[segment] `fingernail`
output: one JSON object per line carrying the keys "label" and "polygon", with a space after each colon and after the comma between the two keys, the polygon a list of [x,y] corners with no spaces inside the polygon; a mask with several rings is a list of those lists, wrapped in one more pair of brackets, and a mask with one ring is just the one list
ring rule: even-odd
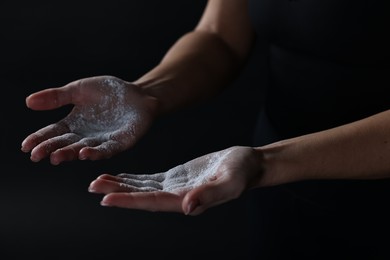
{"label": "fingernail", "polygon": [[87,157],[84,151],[84,148],[83,148],[78,152],[78,156],[79,160],[87,160]]}
{"label": "fingernail", "polygon": [[195,201],[190,201],[187,207],[185,214],[188,215],[193,212],[196,208],[197,207],[199,206],[199,203]]}
{"label": "fingernail", "polygon": [[109,206],[109,204],[107,204],[103,199],[100,203],[101,206]]}
{"label": "fingernail", "polygon": [[56,158],[52,158],[51,156],[50,160],[51,158],[51,164],[55,166],[60,164],[60,161]]}
{"label": "fingernail", "polygon": [[107,197],[105,197],[101,200],[100,205],[103,206],[111,206],[109,203],[108,204],[105,198]]}
{"label": "fingernail", "polygon": [[30,159],[30,160],[34,162],[38,162],[41,160],[35,156],[31,156]]}
{"label": "fingernail", "polygon": [[92,193],[96,193],[96,190],[94,188],[90,187],[88,187],[88,192]]}
{"label": "fingernail", "polygon": [[24,140],[21,145],[21,151],[26,152],[27,152],[29,151],[30,150],[25,148],[26,140]]}

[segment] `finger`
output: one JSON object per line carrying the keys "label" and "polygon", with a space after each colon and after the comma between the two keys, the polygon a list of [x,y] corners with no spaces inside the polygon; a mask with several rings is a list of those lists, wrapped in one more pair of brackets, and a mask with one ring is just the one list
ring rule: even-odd
{"label": "finger", "polygon": [[111,180],[100,178],[98,178],[90,183],[88,190],[92,193],[98,193],[107,194],[115,192],[149,192],[156,191],[159,190],[153,187],[138,187],[132,186],[121,181]]}
{"label": "finger", "polygon": [[164,180],[164,173],[148,174],[134,174],[122,173],[117,175],[118,177],[130,179],[145,180],[153,180],[159,182],[165,181]]}
{"label": "finger", "polygon": [[202,213],[209,208],[223,203],[236,198],[240,195],[241,191],[241,186],[236,184],[232,181],[225,178],[221,178],[203,185],[196,188],[187,193],[183,200],[182,208],[186,215],[198,215]]}
{"label": "finger", "polygon": [[163,184],[154,180],[139,180],[126,178],[122,180],[124,183],[134,187],[141,188],[147,187],[154,188],[157,190],[162,190],[163,188]]}
{"label": "finger", "polygon": [[113,140],[109,140],[105,142],[104,142],[97,146],[93,147],[86,147],[82,148],[79,152],[79,158],[82,160],[91,159],[89,160],[94,160],[107,159],[120,152],[124,151],[125,149],[122,143]]}
{"label": "finger", "polygon": [[57,165],[62,162],[64,161],[68,161],[75,160],[79,158],[79,151],[83,148],[89,146],[94,146],[99,143],[99,140],[92,138],[84,138],[80,140],[76,140],[72,143],[66,146],[64,144],[62,148],[58,149],[51,153],[50,159],[52,164]]}
{"label": "finger", "polygon": [[182,212],[181,206],[182,198],[176,194],[159,191],[154,192],[148,192],[126,193],[111,193],[106,195],[101,202],[101,206],[111,206],[124,208],[144,210],[151,211],[178,212]]}
{"label": "finger", "polygon": [[31,160],[35,162],[37,162],[45,158],[53,152],[61,148],[69,145],[80,140],[82,138],[72,133],[68,133],[63,135],[54,137],[37,145],[31,152]]}
{"label": "finger", "polygon": [[56,123],[45,127],[26,137],[22,143],[21,148],[22,152],[28,152],[39,144],[56,136],[60,136],[70,131],[69,130],[68,127],[60,123]]}
{"label": "finger", "polygon": [[101,179],[113,181],[122,182],[123,179],[121,177],[117,177],[120,175],[115,176],[110,174],[103,174],[97,177],[99,178],[96,179]]}
{"label": "finger", "polygon": [[[149,190],[162,190],[163,186],[161,182],[151,179],[137,179],[138,175],[134,174],[130,176],[134,176],[134,178],[125,178],[116,176],[108,175],[110,174],[105,174],[98,177],[98,179],[100,179],[108,181],[120,182],[120,183],[128,185],[134,188],[137,188]],[[131,174],[127,174],[128,177]]]}
{"label": "finger", "polygon": [[[73,100],[73,96],[78,96],[73,93],[78,89],[73,87],[67,86],[56,88],[51,88],[36,92],[30,95],[26,99],[26,104],[30,109],[37,110],[46,110],[55,109],[65,105],[74,103]],[[73,85],[78,83],[72,83]]]}
{"label": "finger", "polygon": [[101,143],[101,145],[94,147],[86,147],[81,150],[79,155],[80,159],[85,159],[96,160],[107,159],[127,149],[135,144],[137,140],[134,133],[134,126],[130,124],[130,126],[114,132],[110,134],[110,139],[105,142]]}
{"label": "finger", "polygon": [[110,181],[120,182],[136,187],[140,188],[145,187],[155,188],[157,190],[162,190],[163,186],[162,182],[164,179],[162,173],[154,174],[129,174],[123,173],[115,176],[107,174],[102,174],[102,175],[98,177],[98,179],[102,179]]}
{"label": "finger", "polygon": [[[92,182],[89,188],[91,192],[95,191],[99,191],[99,193],[107,193],[117,191],[128,191],[126,192],[135,191],[133,192],[142,191],[153,191],[162,190],[162,184],[156,181],[147,179],[142,176],[147,176],[147,174],[142,175],[132,174],[126,174],[126,176],[134,176],[135,179],[123,178],[118,175],[116,176],[109,174],[101,174],[96,180]],[[142,180],[137,180],[136,177],[139,177],[140,175]],[[116,190],[119,184],[121,190]]]}

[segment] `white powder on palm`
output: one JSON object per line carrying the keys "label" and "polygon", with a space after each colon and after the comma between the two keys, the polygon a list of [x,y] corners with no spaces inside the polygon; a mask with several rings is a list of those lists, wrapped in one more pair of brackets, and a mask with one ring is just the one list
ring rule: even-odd
{"label": "white powder on palm", "polygon": [[[97,90],[96,96],[99,100],[99,102],[90,104],[76,106],[69,117],[65,119],[70,131],[84,138],[81,142],[90,143],[91,138],[101,143],[111,139],[112,136],[120,132],[126,132],[127,135],[133,135],[134,133],[135,126],[140,119],[136,110],[126,101],[126,85],[121,81],[113,77],[107,77],[102,81],[101,86]],[[114,142],[109,142],[104,146],[110,146]],[[109,147],[104,148],[109,149]]]}
{"label": "white powder on palm", "polygon": [[219,152],[213,153],[197,158],[186,163],[175,167],[163,173],[151,174],[144,174],[140,175],[134,174],[127,174],[123,173],[118,175],[119,177],[123,178],[123,182],[119,184],[122,187],[130,189],[134,191],[163,191],[177,194],[181,194],[216,179],[219,172],[224,160],[231,150],[227,149]]}

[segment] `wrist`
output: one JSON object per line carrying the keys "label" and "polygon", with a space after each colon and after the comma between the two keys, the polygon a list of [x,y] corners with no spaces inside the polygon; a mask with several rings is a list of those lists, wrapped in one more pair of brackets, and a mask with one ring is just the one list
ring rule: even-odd
{"label": "wrist", "polygon": [[298,158],[295,145],[292,139],[290,140],[286,140],[273,143],[263,146],[254,148],[262,162],[263,167],[263,174],[258,183],[257,182],[257,187],[263,187],[280,185],[282,184],[299,181],[304,179],[302,175],[303,173],[297,158]]}
{"label": "wrist", "polygon": [[145,80],[141,78],[141,79],[131,83],[133,84],[139,88],[148,98],[148,99],[150,106],[151,111],[150,111],[155,117],[159,117],[159,116],[164,114],[167,113],[167,107],[163,100],[161,93],[162,92],[162,88],[161,86],[163,85],[162,80],[151,80],[145,79]]}

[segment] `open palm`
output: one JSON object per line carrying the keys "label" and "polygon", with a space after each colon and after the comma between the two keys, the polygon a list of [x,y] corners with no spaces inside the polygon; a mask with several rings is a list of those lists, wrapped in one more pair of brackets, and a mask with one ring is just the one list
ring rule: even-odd
{"label": "open palm", "polygon": [[91,183],[89,188],[90,192],[107,194],[102,201],[102,205],[144,210],[153,211],[161,211],[182,212],[195,215],[201,213],[207,209],[214,206],[239,197],[242,192],[254,186],[261,177],[258,154],[251,147],[242,147],[238,146],[229,148],[202,156],[175,167],[165,172],[150,174],[131,174],[123,173],[115,176],[107,174],[103,174]]}
{"label": "open palm", "polygon": [[143,134],[148,130],[153,121],[154,98],[143,93],[141,88],[118,78],[110,76],[102,76],[88,78],[76,81],[59,88],[46,89],[31,95],[26,99],[27,107],[36,110],[46,110],[53,109],[70,104],[74,105],[70,113],[64,118],[29,135],[22,143],[22,151],[31,153],[31,160],[38,161],[49,156],[52,164],[58,164],[64,161],[79,159],[86,159],[95,160],[107,158],[127,149],[136,143]]}

